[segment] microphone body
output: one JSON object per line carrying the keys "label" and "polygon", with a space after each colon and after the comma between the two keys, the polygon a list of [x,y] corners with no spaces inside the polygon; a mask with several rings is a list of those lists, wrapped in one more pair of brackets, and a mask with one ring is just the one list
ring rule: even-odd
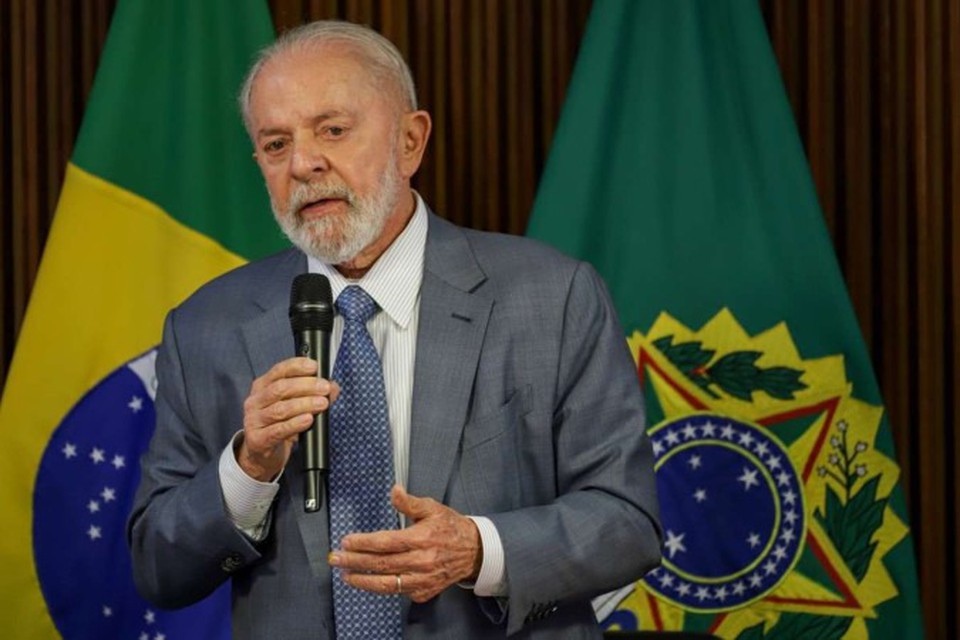
{"label": "microphone body", "polygon": [[[301,274],[295,278],[292,287],[289,313],[297,355],[315,360],[318,364],[318,377],[329,378],[330,370],[330,337],[334,314],[329,280],[321,274]],[[304,509],[308,512],[318,511],[323,501],[323,479],[329,467],[328,426],[328,411],[315,414],[313,425],[299,435],[299,446],[302,453],[304,480]]]}

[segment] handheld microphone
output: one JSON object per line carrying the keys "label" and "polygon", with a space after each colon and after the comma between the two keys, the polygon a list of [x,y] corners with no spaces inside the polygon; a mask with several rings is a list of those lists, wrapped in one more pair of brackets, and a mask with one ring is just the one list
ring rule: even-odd
{"label": "handheld microphone", "polygon": [[[326,275],[306,273],[298,275],[292,282],[289,313],[297,355],[314,359],[318,364],[318,377],[329,378],[330,366],[330,338],[334,315],[331,287]],[[304,484],[304,508],[306,512],[319,511],[322,502],[321,482],[329,467],[328,432],[328,412],[324,411],[314,416],[314,421],[310,428],[300,434],[299,443],[303,458]]]}

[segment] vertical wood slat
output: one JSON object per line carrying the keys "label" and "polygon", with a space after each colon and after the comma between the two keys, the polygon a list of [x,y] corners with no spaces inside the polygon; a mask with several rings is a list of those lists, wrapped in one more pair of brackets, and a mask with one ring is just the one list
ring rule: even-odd
{"label": "vertical wood slat", "polygon": [[836,235],[835,215],[836,209],[835,178],[835,117],[833,97],[835,55],[834,28],[830,10],[832,3],[828,0],[809,0],[805,18],[808,25],[806,45],[809,72],[806,79],[808,103],[806,129],[810,139],[818,141],[816,145],[807,145],[807,153],[813,178],[818,190],[819,197],[828,228],[835,239]]}
{"label": "vertical wood slat", "polygon": [[484,122],[485,133],[481,139],[484,143],[484,162],[488,168],[482,217],[478,218],[483,228],[492,230],[501,228],[500,224],[503,201],[501,197],[500,138],[497,134],[503,126],[501,122],[501,103],[492,99],[496,95],[501,69],[501,57],[499,20],[501,13],[499,0],[489,0],[484,3],[483,20],[483,36],[485,41],[483,62]]}
{"label": "vertical wood slat", "polygon": [[[874,113],[869,71],[870,31],[869,12],[874,9],[860,2],[845,2],[840,8],[842,19],[839,26],[842,31],[842,80],[843,86],[841,111],[843,124],[839,128],[842,165],[836,169],[846,176],[870,175],[873,152],[871,142],[871,129]],[[843,200],[838,201],[838,217],[844,220],[842,237],[845,257],[844,273],[864,338],[870,344],[873,333],[873,234],[872,184],[868,180],[840,180],[836,183]]]}
{"label": "vertical wood slat", "polygon": [[449,23],[456,32],[451,34],[449,56],[450,61],[449,130],[450,155],[449,159],[450,193],[458,195],[458,205],[449,204],[446,210],[450,219],[459,224],[465,224],[467,217],[467,206],[471,201],[470,181],[468,171],[469,152],[467,147],[470,142],[476,144],[477,140],[468,141],[467,134],[469,127],[469,114],[467,106],[470,70],[468,57],[469,33],[467,22],[467,15],[462,2],[451,2],[450,7]]}
{"label": "vertical wood slat", "polygon": [[912,307],[904,303],[910,295],[907,217],[903,213],[907,211],[907,153],[888,153],[892,149],[907,149],[907,54],[904,46],[906,26],[901,3],[888,0],[881,6],[878,36],[875,40],[880,44],[880,119],[879,152],[887,159],[880,162],[879,177],[880,192],[879,209],[880,242],[878,252],[887,268],[883,278],[885,291],[890,295],[880,295],[880,330],[873,335],[881,348],[875,350],[882,388],[891,424],[902,426],[893,430],[901,467],[903,487],[909,504],[917,503],[920,491],[915,491],[916,451],[908,426],[912,423],[909,393],[903,393],[910,388],[911,370],[910,341],[901,339],[897,328],[911,325]]}
{"label": "vertical wood slat", "polygon": [[0,42],[8,44],[0,47],[0,80],[0,101],[0,294],[3,298],[3,308],[0,314],[0,380],[5,380],[8,364],[12,356],[12,348],[16,333],[14,329],[13,316],[12,284],[19,274],[14,268],[12,258],[12,224],[15,214],[8,196],[10,192],[11,182],[10,178],[12,153],[9,148],[9,136],[8,132],[12,118],[11,110],[12,92],[7,80],[12,77],[10,47],[12,43],[11,8],[8,3],[0,3]]}
{"label": "vertical wood slat", "polygon": [[[956,370],[960,357],[960,261],[955,257],[960,244],[960,120],[957,116],[960,111],[960,3],[948,2],[945,23],[947,42],[945,49],[946,61],[946,84],[948,144],[945,184],[947,188],[947,200],[945,208],[949,242],[946,256],[955,256],[945,265],[948,278],[946,315],[947,319],[946,377],[945,391],[949,399],[945,429],[952,446],[947,450],[953,461],[951,477],[946,478],[948,515],[942,524],[955,535],[951,547],[952,563],[948,557],[949,569],[952,573],[952,579],[946,587],[945,602],[956,603],[960,600],[960,550],[955,537],[960,528],[960,467],[960,435],[955,427],[960,421],[960,384]],[[960,613],[955,606],[950,608],[952,619],[946,626],[956,637],[960,631]]]}
{"label": "vertical wood slat", "polygon": [[[939,526],[932,514],[944,512],[942,480],[945,476],[944,430],[935,426],[943,424],[942,402],[942,325],[937,305],[942,283],[940,218],[942,214],[938,172],[942,162],[941,145],[942,132],[938,122],[938,99],[940,83],[929,82],[927,74],[939,72],[939,12],[936,0],[916,3],[914,30],[914,95],[916,150],[916,216],[917,260],[916,283],[918,311],[918,358],[925,366],[918,367],[917,382],[931,401],[919,403],[919,443],[926,460],[920,468],[921,522],[933,525],[920,529],[923,548],[919,568],[922,579],[934,584],[946,585],[945,555],[946,532],[941,522]],[[945,637],[943,621],[936,613],[946,611],[945,589],[925,592],[922,602],[931,637]]]}

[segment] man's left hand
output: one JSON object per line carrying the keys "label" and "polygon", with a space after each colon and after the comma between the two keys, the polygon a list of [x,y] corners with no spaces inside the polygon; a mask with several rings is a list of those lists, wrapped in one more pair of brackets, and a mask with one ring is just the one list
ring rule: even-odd
{"label": "man's left hand", "polygon": [[400,530],[350,534],[343,538],[340,550],[330,553],[330,565],[341,569],[344,582],[354,587],[381,594],[403,593],[418,603],[426,602],[456,583],[476,580],[482,561],[481,539],[476,524],[470,519],[430,498],[422,498],[410,495],[398,484],[391,491],[391,504],[413,524]]}

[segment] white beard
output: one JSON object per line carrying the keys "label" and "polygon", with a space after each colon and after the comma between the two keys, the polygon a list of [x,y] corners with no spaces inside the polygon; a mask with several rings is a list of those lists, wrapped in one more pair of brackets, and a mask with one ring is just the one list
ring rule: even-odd
{"label": "white beard", "polygon": [[[281,229],[293,244],[309,255],[327,264],[337,265],[351,260],[380,236],[388,219],[400,198],[402,181],[398,173],[395,154],[391,152],[389,163],[382,173],[378,187],[372,194],[364,197],[359,196],[345,184],[339,181],[333,184],[299,183],[291,194],[287,207],[281,211],[271,194],[271,206],[275,217]],[[315,220],[303,221],[299,215],[299,210],[307,203],[327,198],[343,199],[348,205],[347,213],[327,215]]]}

